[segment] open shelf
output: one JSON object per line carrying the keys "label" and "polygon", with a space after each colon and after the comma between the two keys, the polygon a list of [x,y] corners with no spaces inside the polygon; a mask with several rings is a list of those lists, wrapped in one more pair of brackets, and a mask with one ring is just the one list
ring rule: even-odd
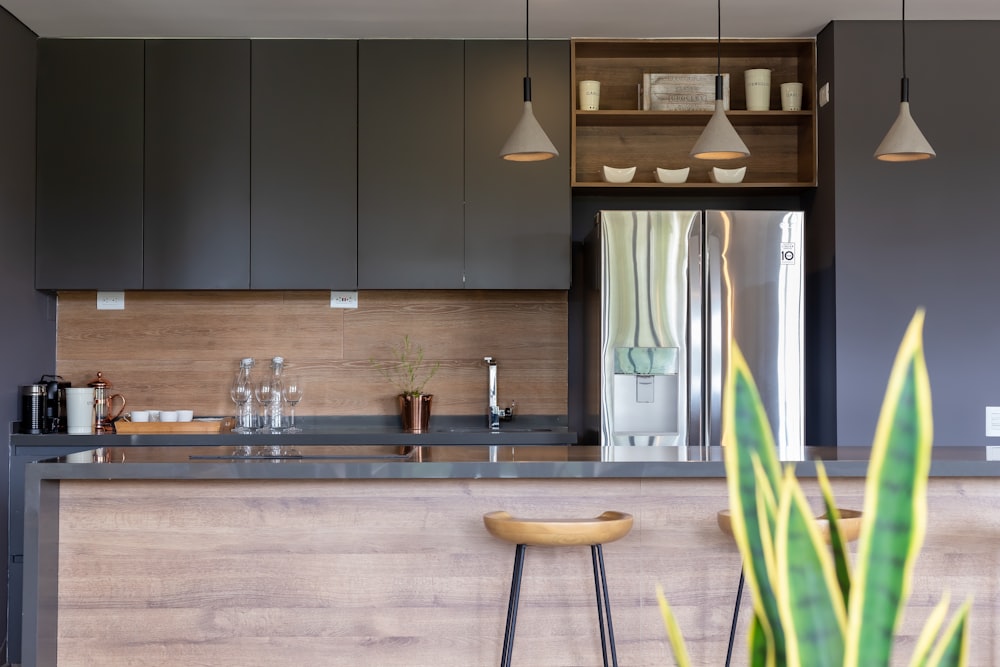
{"label": "open shelf", "polygon": [[[644,73],[715,74],[717,47],[716,40],[620,40],[582,39],[573,41],[573,104],[575,108],[579,80],[595,79],[601,82],[600,111],[573,111],[572,185],[577,188],[608,188],[610,192],[629,188],[698,189],[806,188],[816,186],[815,41],[810,39],[754,40],[721,40],[721,70],[730,77],[730,119],[752,154],[744,160],[704,161],[688,157],[712,111],[641,111],[641,86]],[[771,68],[771,111],[746,111],[743,71],[753,68]],[[804,83],[803,111],[780,111],[780,82],[797,81]],[[713,165],[728,168],[747,165],[747,176],[742,184],[714,184],[707,175]],[[637,167],[635,180],[629,184],[607,184],[600,179],[601,166]],[[655,167],[678,168],[692,167],[687,184],[658,184],[653,177]]]}

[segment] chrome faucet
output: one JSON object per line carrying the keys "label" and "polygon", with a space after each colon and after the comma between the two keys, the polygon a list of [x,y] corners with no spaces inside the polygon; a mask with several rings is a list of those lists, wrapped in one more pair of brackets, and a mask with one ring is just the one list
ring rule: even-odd
{"label": "chrome faucet", "polygon": [[493,357],[487,356],[483,358],[488,367],[488,409],[487,414],[488,420],[488,427],[492,430],[499,430],[500,426],[501,412],[497,399],[497,365],[496,361]]}

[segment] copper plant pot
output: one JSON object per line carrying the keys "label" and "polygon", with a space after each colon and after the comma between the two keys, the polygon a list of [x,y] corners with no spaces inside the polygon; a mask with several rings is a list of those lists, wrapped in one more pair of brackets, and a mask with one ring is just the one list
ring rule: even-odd
{"label": "copper plant pot", "polygon": [[418,396],[400,394],[398,397],[402,422],[403,432],[423,433],[427,431],[431,412],[432,394],[422,394]]}

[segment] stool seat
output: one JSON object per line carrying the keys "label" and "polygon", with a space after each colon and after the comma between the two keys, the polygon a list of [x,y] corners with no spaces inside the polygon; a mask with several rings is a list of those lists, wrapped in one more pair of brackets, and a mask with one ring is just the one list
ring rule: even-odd
{"label": "stool seat", "polygon": [[483,519],[488,532],[500,539],[516,544],[522,544],[534,546],[583,546],[609,543],[620,539],[629,533],[633,524],[633,518],[631,514],[615,511],[606,511],[594,518],[576,519],[528,519],[516,518],[505,511],[496,511],[485,514]]}
{"label": "stool seat", "polygon": [[[839,524],[845,542],[852,542],[856,540],[860,533],[862,522],[862,512],[858,510],[844,509],[838,509],[840,516]],[[721,530],[729,536],[733,536],[731,511],[727,509],[717,512],[717,522]],[[825,514],[816,518],[816,522],[826,542],[830,544],[830,522]]]}
{"label": "stool seat", "polygon": [[515,545],[515,555],[500,667],[510,667],[513,647],[523,568],[527,547],[590,547],[595,587],[595,595],[604,667],[618,667],[610,603],[603,554],[603,544],[621,539],[632,529],[633,515],[616,511],[606,511],[594,518],[566,519],[523,519],[514,517],[506,511],[493,511],[482,516],[489,534]]}

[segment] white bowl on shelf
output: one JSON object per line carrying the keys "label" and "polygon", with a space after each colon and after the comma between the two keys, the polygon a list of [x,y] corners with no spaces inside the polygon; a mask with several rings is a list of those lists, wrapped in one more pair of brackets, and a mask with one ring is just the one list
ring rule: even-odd
{"label": "white bowl on shelf", "polygon": [[726,169],[718,167],[713,167],[709,173],[710,178],[714,183],[725,184],[730,184],[741,183],[745,176],[746,170],[745,166],[733,169]]}
{"label": "white bowl on shelf", "polygon": [[676,169],[656,168],[654,172],[654,176],[659,183],[670,184],[682,183],[686,182],[690,171],[690,166],[684,168]]}
{"label": "white bowl on shelf", "polygon": [[636,167],[616,168],[604,165],[602,168],[602,177],[605,182],[612,183],[630,183],[635,176]]}

